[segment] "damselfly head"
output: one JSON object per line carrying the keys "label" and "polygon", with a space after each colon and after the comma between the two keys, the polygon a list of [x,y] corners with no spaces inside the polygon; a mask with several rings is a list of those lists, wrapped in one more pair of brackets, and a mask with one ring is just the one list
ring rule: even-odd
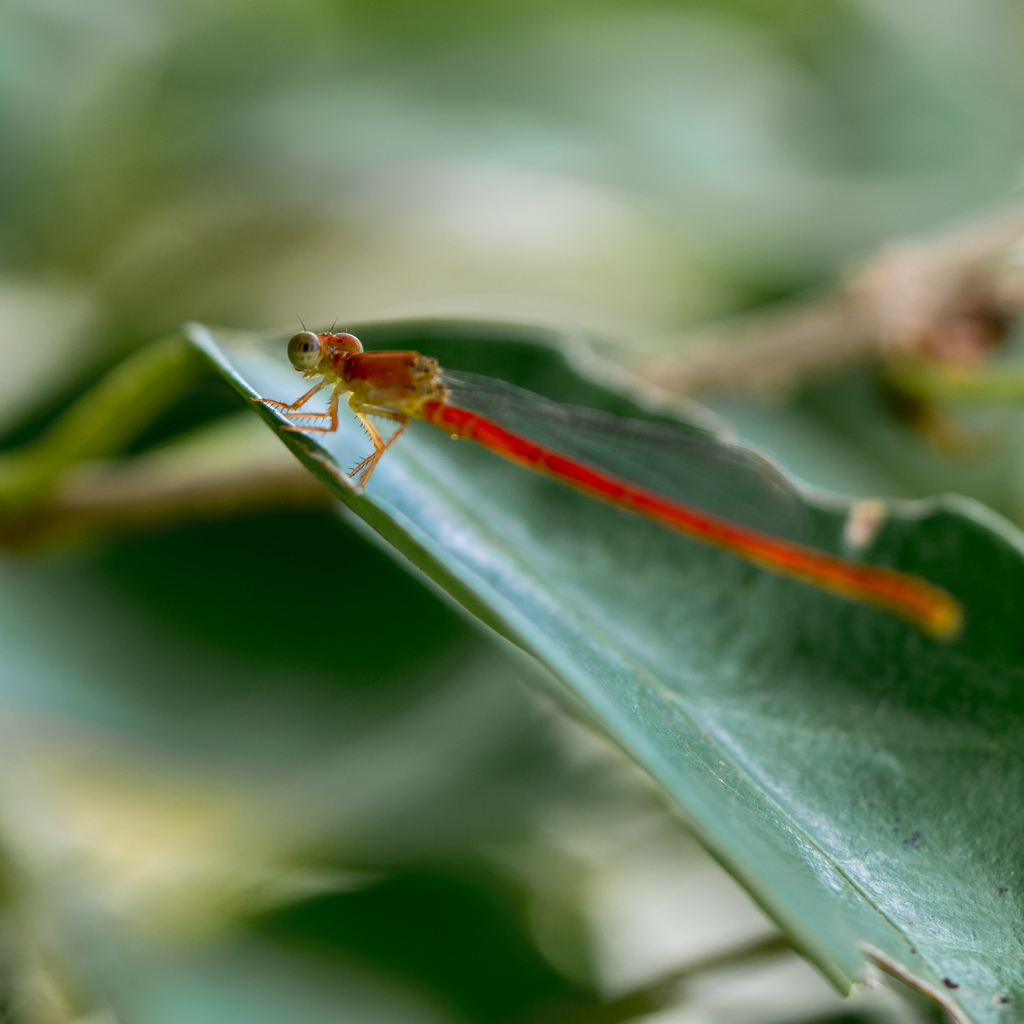
{"label": "damselfly head", "polygon": [[321,338],[316,334],[310,331],[303,331],[294,335],[289,341],[287,351],[288,357],[295,370],[307,371],[315,368],[321,360],[323,345]]}

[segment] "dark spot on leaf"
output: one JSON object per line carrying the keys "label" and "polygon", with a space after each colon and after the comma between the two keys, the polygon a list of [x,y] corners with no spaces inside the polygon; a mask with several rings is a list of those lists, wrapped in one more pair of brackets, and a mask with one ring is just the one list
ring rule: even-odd
{"label": "dark spot on leaf", "polygon": [[912,955],[916,955],[917,951],[915,947],[910,947],[909,951]]}
{"label": "dark spot on leaf", "polygon": [[1005,996],[1001,996],[998,1001],[1002,1004],[1008,1004],[1010,1001],[1009,997]]}
{"label": "dark spot on leaf", "polygon": [[903,844],[915,849],[920,849],[920,843],[921,835],[920,831],[914,831],[910,837],[903,840]]}
{"label": "dark spot on leaf", "polygon": [[998,891],[1000,895],[1005,895],[1008,891],[1008,887],[1002,886],[1004,887],[999,887]]}
{"label": "dark spot on leaf", "polygon": [[957,989],[960,985],[947,977],[943,977],[943,982],[948,988],[953,989]]}

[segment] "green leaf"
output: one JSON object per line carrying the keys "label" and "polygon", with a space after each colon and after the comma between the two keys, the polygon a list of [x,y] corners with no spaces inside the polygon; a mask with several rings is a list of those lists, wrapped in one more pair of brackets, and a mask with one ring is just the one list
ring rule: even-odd
{"label": "green leaf", "polygon": [[[967,605],[968,627],[957,643],[940,645],[884,612],[847,602],[809,586],[776,577],[598,502],[416,421],[382,461],[365,494],[354,491],[343,474],[369,450],[359,428],[347,422],[322,444],[310,435],[280,434],[303,463],[331,486],[346,508],[487,625],[529,654],[577,710],[609,735],[668,792],[695,832],[841,991],[861,976],[866,956],[942,999],[955,1012],[979,1021],[1024,1020],[1019,839],[1024,818],[1024,774],[1015,743],[1021,727],[1024,569],[1021,534],[982,506],[958,497],[917,504],[894,503],[864,558],[926,576],[956,594]],[[369,348],[416,348],[454,368],[489,373],[558,399],[628,413],[631,402],[574,371],[570,347],[550,331],[470,322],[395,321],[354,328]],[[195,325],[190,336],[243,395],[292,400],[303,385],[283,360],[283,341],[223,338]],[[806,495],[818,547],[840,551],[849,503],[828,495]],[[283,421],[262,405],[258,411],[273,429]]]}

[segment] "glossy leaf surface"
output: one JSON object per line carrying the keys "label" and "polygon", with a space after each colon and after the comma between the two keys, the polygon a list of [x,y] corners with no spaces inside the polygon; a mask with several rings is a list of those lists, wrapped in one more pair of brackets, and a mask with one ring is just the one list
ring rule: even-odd
{"label": "glossy leaf surface", "polygon": [[[610,736],[662,785],[703,841],[841,989],[860,976],[867,952],[952,1000],[978,1021],[1024,1019],[1021,922],[1020,842],[1024,773],[1016,741],[1021,729],[1024,584],[1021,536],[992,513],[963,499],[893,507],[862,558],[921,574],[954,592],[968,607],[968,630],[955,644],[936,644],[886,613],[849,603],[805,585],[772,576],[584,496],[417,422],[386,456],[364,495],[351,490],[344,476],[369,450],[358,426],[346,421],[336,436],[280,435],[307,465],[331,485],[346,507],[471,612],[534,657],[573,707]],[[414,321],[351,326],[370,348],[416,348],[451,368],[491,374],[558,400],[644,416],[629,401],[576,373],[558,339],[543,332],[487,324]],[[292,400],[304,383],[284,363],[282,339],[231,341],[194,326],[190,336],[242,393]],[[816,546],[841,552],[847,504],[807,497]],[[262,414],[275,429],[283,421],[264,407]]]}

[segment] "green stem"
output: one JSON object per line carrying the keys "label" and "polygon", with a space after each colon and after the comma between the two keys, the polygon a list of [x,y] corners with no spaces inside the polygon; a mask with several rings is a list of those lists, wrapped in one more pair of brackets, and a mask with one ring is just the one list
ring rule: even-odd
{"label": "green stem", "polygon": [[1024,401],[1024,368],[1017,367],[974,369],[957,369],[942,367],[928,361],[908,359],[890,362],[883,370],[886,381],[907,394],[926,400],[967,401],[986,403]]}
{"label": "green stem", "polygon": [[115,455],[148,424],[182,396],[204,365],[196,349],[180,335],[152,343],[118,365],[70,407],[36,440],[15,451],[0,455],[0,519],[22,518],[46,501],[64,470],[79,462]]}

